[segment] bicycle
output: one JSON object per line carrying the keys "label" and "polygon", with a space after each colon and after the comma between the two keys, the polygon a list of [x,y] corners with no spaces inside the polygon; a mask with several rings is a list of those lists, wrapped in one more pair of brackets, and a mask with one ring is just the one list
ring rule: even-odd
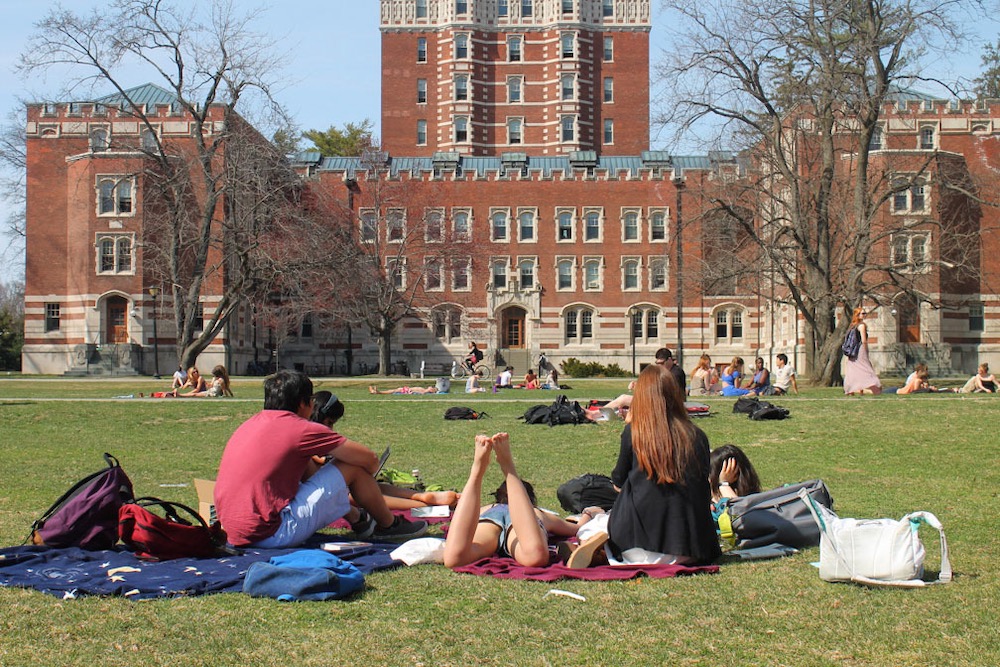
{"label": "bicycle", "polygon": [[493,374],[493,368],[484,362],[480,362],[475,365],[471,372],[464,359],[452,361],[451,373],[451,377],[455,379],[464,379],[469,377],[472,372],[478,373],[482,379],[490,379]]}

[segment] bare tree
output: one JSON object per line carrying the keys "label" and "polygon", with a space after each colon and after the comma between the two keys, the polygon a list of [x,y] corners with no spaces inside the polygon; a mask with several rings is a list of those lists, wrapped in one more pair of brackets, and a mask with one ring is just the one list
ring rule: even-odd
{"label": "bare tree", "polygon": [[23,106],[19,106],[9,112],[6,120],[0,127],[0,198],[7,206],[6,220],[0,221],[3,236],[7,236],[8,242],[0,253],[0,262],[16,262],[23,256],[25,232],[26,143],[25,126],[23,120]]}
{"label": "bare tree", "polygon": [[[285,126],[284,113],[270,93],[282,67],[272,42],[252,29],[258,13],[237,14],[228,0],[192,5],[164,0],[116,0],[86,16],[58,8],[41,20],[20,59],[19,70],[28,77],[54,69],[68,77],[68,91],[110,89],[146,132],[139,145],[117,147],[141,153],[146,203],[144,207],[144,245],[149,272],[164,283],[171,297],[180,364],[189,365],[216,338],[244,296],[267,288],[273,264],[263,251],[269,226],[287,201],[289,181],[281,174],[282,156],[245,120],[249,117]],[[157,134],[153,125],[155,110],[138,103],[123,76],[134,76],[136,66],[149,73],[152,80],[173,95],[177,109],[193,124],[191,135],[183,140],[169,140]],[[220,296],[219,306],[198,332],[200,298],[210,290]]]}
{"label": "bare tree", "polygon": [[[821,0],[817,2],[774,0],[748,4],[717,0],[709,3],[684,0],[665,3],[681,17],[676,45],[681,45],[660,71],[672,103],[660,120],[686,132],[708,118],[717,124],[719,142],[739,150],[747,171],[739,181],[719,183],[707,196],[707,214],[717,222],[737,226],[745,254],[741,259],[759,269],[739,282],[738,289],[759,295],[776,283],[778,292],[769,296],[794,304],[806,322],[807,365],[818,381],[830,385],[839,382],[840,342],[847,323],[843,315],[888,283],[916,294],[915,271],[886,249],[902,225],[942,225],[949,221],[922,216],[895,223],[883,213],[895,196],[918,186],[930,171],[968,181],[952,168],[939,169],[937,154],[908,158],[905,164],[872,163],[873,149],[879,148],[882,111],[918,74],[921,50],[936,37],[960,38],[954,10],[975,4],[961,0]],[[965,256],[961,268],[974,272],[976,263]],[[948,233],[967,234],[961,225],[951,225]]]}

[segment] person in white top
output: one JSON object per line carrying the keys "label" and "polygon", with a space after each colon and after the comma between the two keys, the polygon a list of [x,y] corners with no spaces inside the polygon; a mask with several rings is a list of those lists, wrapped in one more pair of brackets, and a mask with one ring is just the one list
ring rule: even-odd
{"label": "person in white top", "polygon": [[788,364],[788,357],[783,353],[776,355],[776,369],[773,375],[772,384],[775,395],[783,395],[788,394],[790,387],[797,396],[798,392],[795,368]]}
{"label": "person in white top", "polygon": [[496,386],[499,388],[510,388],[512,385],[512,376],[513,366],[507,366],[498,376],[496,380]]}

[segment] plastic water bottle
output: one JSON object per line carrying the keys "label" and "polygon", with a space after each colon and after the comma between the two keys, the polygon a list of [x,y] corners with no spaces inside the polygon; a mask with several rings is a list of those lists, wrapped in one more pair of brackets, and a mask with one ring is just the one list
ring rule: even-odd
{"label": "plastic water bottle", "polygon": [[425,488],[425,485],[420,473],[419,469],[412,469],[411,473],[415,480],[419,491]]}

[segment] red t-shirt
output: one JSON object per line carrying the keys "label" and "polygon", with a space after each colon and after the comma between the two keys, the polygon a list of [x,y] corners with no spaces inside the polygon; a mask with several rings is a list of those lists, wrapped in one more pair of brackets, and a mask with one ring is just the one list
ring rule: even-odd
{"label": "red t-shirt", "polygon": [[280,526],[280,513],[294,498],[298,491],[302,477],[313,455],[326,455],[347,440],[323,425],[306,420],[291,412],[280,410],[264,410],[243,423],[228,441],[221,459],[214,492],[217,515],[233,546],[246,546],[271,536]]}

